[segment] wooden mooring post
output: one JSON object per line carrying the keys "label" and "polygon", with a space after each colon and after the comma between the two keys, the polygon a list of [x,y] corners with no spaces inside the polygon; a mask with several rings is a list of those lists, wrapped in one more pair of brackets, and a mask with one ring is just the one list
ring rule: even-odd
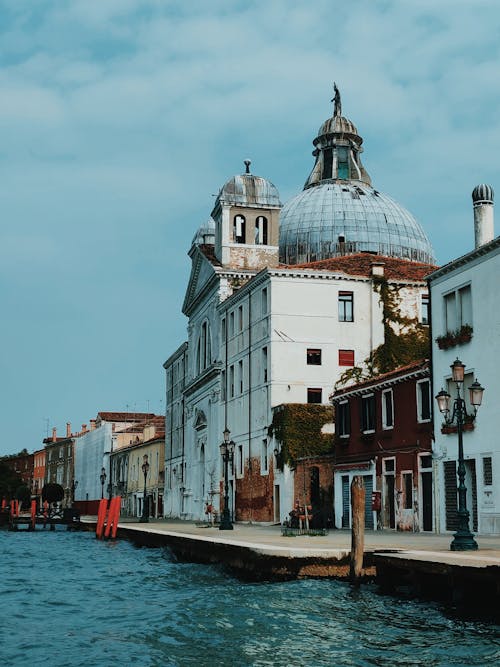
{"label": "wooden mooring post", "polygon": [[365,488],[362,476],[357,475],[353,477],[350,489],[351,493],[351,514],[352,518],[351,541],[350,568],[350,579],[352,583],[359,585],[362,572],[364,551],[365,508]]}

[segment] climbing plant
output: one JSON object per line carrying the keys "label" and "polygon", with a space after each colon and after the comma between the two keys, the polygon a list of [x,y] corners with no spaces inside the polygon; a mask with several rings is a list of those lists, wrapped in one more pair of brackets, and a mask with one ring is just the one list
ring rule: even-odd
{"label": "climbing plant", "polygon": [[393,370],[399,367],[420,359],[428,358],[430,351],[430,340],[428,327],[422,325],[417,318],[412,318],[402,315],[399,305],[398,286],[389,284],[386,278],[381,276],[376,276],[373,280],[373,290],[379,294],[379,301],[382,305],[382,322],[384,330],[384,342],[372,351],[369,357],[364,360],[361,365],[346,370],[341,376],[335,385],[335,389],[352,383],[356,383]]}
{"label": "climbing plant", "polygon": [[278,458],[278,466],[282,467],[285,463],[294,468],[297,460],[303,457],[320,455],[330,453],[333,448],[334,439],[333,434],[326,434],[321,432],[324,425],[333,421],[332,407],[319,404],[286,404],[274,411],[273,420],[268,430],[269,437],[274,436],[281,446]]}

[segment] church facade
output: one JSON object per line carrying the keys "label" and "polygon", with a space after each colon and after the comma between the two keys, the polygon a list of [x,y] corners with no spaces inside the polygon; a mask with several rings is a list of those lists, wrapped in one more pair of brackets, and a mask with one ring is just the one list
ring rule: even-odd
{"label": "church facade", "polygon": [[[314,142],[315,164],[302,192],[282,207],[277,189],[270,181],[252,174],[247,160],[245,172],[230,179],[219,192],[209,221],[196,232],[189,254],[192,267],[182,311],[188,319],[187,340],[165,361],[166,385],[165,481],[164,516],[203,520],[209,507],[220,513],[223,495],[223,469],[220,451],[224,429],[228,429],[235,449],[228,476],[230,510],[235,521],[280,522],[287,518],[301,492],[296,481],[301,463],[321,453],[333,454],[334,413],[329,398],[338,379],[347,370],[362,363],[384,340],[385,324],[381,284],[394,295],[401,320],[425,322],[427,289],[424,277],[432,269],[433,251],[419,224],[401,205],[374,189],[360,159],[362,140],[352,122],[342,116],[338,95],[333,116],[322,125]],[[307,411],[320,426],[296,437],[294,449],[274,427],[276,415],[287,406],[308,406]]]}

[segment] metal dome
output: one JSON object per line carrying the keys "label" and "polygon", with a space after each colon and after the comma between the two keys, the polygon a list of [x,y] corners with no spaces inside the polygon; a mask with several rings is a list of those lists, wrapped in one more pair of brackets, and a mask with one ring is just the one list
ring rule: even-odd
{"label": "metal dome", "polygon": [[196,232],[192,240],[191,245],[201,245],[214,244],[215,240],[215,224],[214,220],[210,217],[207,222],[201,225]]}
{"label": "metal dome", "polygon": [[494,197],[494,192],[493,188],[489,185],[485,184],[479,184],[473,189],[472,195],[473,203],[482,203],[486,202],[489,203],[493,203]]}
{"label": "metal dome", "polygon": [[234,176],[225,183],[218,196],[218,200],[225,203],[253,206],[265,207],[269,206],[280,207],[281,205],[277,188],[269,181],[260,177],[247,173]]}
{"label": "metal dome", "polygon": [[366,184],[342,181],[323,183],[306,189],[285,204],[280,215],[280,261],[287,264],[298,264],[358,252],[369,252],[421,262],[434,263],[433,249],[420,225],[410,213],[390,197],[375,190]]}

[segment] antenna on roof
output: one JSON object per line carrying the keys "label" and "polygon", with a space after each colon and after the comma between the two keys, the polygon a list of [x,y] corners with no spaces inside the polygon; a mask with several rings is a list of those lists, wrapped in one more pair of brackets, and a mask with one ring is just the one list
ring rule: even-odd
{"label": "antenna on roof", "polygon": [[250,170],[251,160],[249,159],[245,159],[244,162],[246,170],[245,174],[250,174]]}

